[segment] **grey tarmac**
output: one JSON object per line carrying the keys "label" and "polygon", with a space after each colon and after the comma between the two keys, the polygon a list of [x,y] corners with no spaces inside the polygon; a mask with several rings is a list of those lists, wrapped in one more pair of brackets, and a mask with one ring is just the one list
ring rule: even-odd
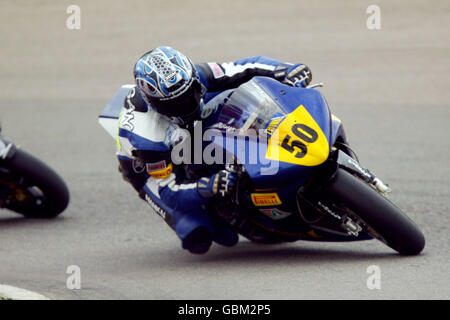
{"label": "grey tarmac", "polygon": [[[0,117],[4,132],[23,148],[45,161],[62,175],[71,190],[71,206],[55,220],[30,220],[5,211],[0,212],[0,283],[31,290],[52,299],[449,299],[450,134],[449,130],[450,110],[450,1],[377,1],[381,15],[381,30],[368,30],[367,25],[369,1],[225,1],[112,1],[62,0],[22,1],[5,0],[0,2]],[[422,255],[403,258],[379,242],[332,243],[304,242],[265,246],[242,240],[234,249],[213,245],[208,255],[196,256],[182,250],[174,233],[121,178],[117,170],[114,142],[97,123],[97,115],[121,84],[132,83],[132,67],[138,57],[152,48],[162,44],[173,46],[196,61],[231,61],[247,56],[264,55],[286,61],[305,63],[311,68],[315,82],[324,82],[323,92],[334,114],[343,120],[349,140],[364,165],[389,184],[393,191],[390,197],[423,229],[427,243]],[[80,29],[66,29],[67,7],[74,3],[80,7]],[[66,288],[69,267],[76,265],[81,272],[81,290]],[[370,266],[377,266],[381,272],[379,289],[367,288]]]}

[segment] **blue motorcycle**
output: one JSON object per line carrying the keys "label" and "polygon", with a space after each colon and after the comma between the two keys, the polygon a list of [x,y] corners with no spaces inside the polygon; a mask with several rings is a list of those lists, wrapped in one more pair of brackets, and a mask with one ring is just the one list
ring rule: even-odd
{"label": "blue motorcycle", "polygon": [[[331,114],[327,103],[321,93],[312,86],[308,88],[298,88],[287,86],[271,78],[256,77],[227,94],[209,113],[215,114],[204,122],[202,132],[208,132],[203,155],[222,160],[228,170],[236,173],[238,180],[234,195],[222,201],[215,201],[209,204],[209,211],[222,217],[239,233],[252,241],[260,243],[277,243],[301,240],[322,241],[356,241],[376,238],[403,255],[417,255],[423,250],[425,243],[424,236],[414,222],[384,196],[391,189],[359,162],[357,157],[348,144],[342,123],[337,117]],[[113,137],[117,126],[118,113],[128,88],[123,86],[100,115],[100,121]],[[221,166],[215,163],[208,165],[193,165],[189,175],[194,178],[209,174]]]}

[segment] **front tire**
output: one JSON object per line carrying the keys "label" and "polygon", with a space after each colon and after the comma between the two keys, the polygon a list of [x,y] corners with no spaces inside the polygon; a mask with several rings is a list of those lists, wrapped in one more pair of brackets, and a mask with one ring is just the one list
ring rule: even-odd
{"label": "front tire", "polygon": [[379,235],[387,245],[403,255],[417,255],[422,251],[425,245],[425,240],[422,233],[414,222],[408,217],[397,207],[387,199],[363,181],[342,169],[338,168],[335,175],[332,179],[327,191],[329,192],[332,197],[341,202],[348,208],[358,217]]}
{"label": "front tire", "polygon": [[[7,169],[11,175],[17,176],[21,178],[20,184],[18,183],[13,187],[17,189],[23,189],[23,194],[29,194],[29,190],[34,189],[38,190],[41,195],[38,201],[11,201],[6,204],[6,208],[21,214],[27,217],[38,218],[51,218],[56,216],[65,210],[69,202],[69,192],[65,183],[59,175],[51,168],[44,163],[27,152],[20,149],[16,149],[14,154],[10,159],[0,163],[0,166]],[[33,198],[31,195],[27,197]]]}

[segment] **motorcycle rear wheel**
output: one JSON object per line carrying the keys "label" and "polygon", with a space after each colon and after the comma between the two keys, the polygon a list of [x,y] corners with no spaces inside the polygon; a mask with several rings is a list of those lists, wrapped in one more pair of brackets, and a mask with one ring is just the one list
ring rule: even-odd
{"label": "motorcycle rear wheel", "polygon": [[425,245],[425,239],[422,233],[414,222],[395,205],[364,182],[341,168],[338,168],[327,190],[333,198],[342,203],[367,225],[370,233],[375,231],[374,235],[390,247],[403,255],[417,255],[422,251]]}
{"label": "motorcycle rear wheel", "polygon": [[27,217],[36,218],[50,218],[55,217],[65,210],[68,205],[70,196],[67,186],[63,180],[55,171],[40,160],[22,149],[16,149],[12,158],[0,163],[0,166],[7,169],[12,175],[20,177],[20,182],[13,186],[16,190],[20,190],[20,193],[28,195],[26,197],[31,198],[29,190],[34,189],[43,195],[34,201],[21,201],[14,199],[5,204],[6,208],[23,215]]}

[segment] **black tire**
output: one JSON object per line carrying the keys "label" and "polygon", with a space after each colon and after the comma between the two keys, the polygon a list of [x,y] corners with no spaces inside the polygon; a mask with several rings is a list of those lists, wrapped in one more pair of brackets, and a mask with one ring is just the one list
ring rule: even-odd
{"label": "black tire", "polygon": [[37,218],[51,218],[56,216],[65,210],[69,202],[69,192],[65,183],[59,175],[52,169],[40,160],[25,151],[17,148],[12,158],[0,164],[2,167],[6,168],[14,173],[23,177],[27,185],[36,187],[43,193],[43,201],[38,205],[29,206],[12,203],[6,206],[9,209],[28,217]]}
{"label": "black tire", "polygon": [[425,240],[422,233],[414,222],[408,217],[397,207],[387,199],[363,181],[342,169],[339,167],[328,188],[328,192],[336,199],[342,202],[381,237],[387,245],[400,253],[404,255],[417,255],[422,251],[425,245]]}

